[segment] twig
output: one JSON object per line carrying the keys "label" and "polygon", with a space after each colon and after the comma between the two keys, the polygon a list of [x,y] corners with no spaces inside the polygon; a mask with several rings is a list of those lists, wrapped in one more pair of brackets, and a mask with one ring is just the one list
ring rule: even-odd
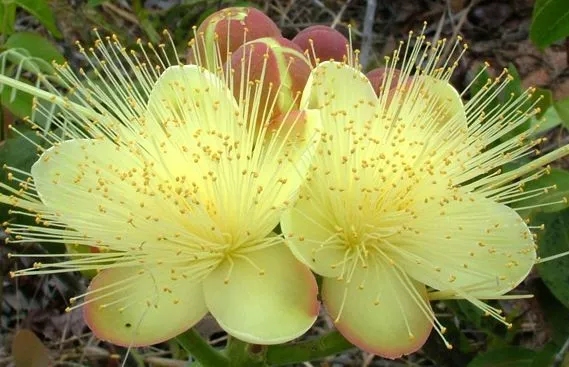
{"label": "twig", "polygon": [[312,0],[312,3],[319,7],[323,10],[329,14],[333,17],[337,16],[334,13],[334,12],[327,7],[319,0]]}
{"label": "twig", "polygon": [[[473,6],[480,2],[480,0],[472,0],[467,7],[460,12],[462,14],[459,19],[456,28],[452,23],[452,17],[449,16],[450,21],[453,28],[453,33],[449,40],[455,40],[457,37],[464,24],[467,19],[467,15],[468,15]],[[441,55],[441,60],[446,60],[449,56],[451,50],[453,49],[452,42],[448,42],[446,46],[445,50],[442,56]]]}
{"label": "twig", "polygon": [[370,365],[372,361],[375,357],[375,355],[371,353],[365,353],[365,352],[363,353],[364,359],[363,357],[362,367],[366,367],[370,366]]}
{"label": "twig", "polygon": [[563,138],[560,138],[554,142],[540,149],[541,154],[545,154],[550,152],[556,149],[569,143],[569,136],[567,136]]}
{"label": "twig", "polygon": [[281,28],[287,18],[287,14],[289,14],[291,9],[295,2],[295,0],[290,0],[289,2],[282,11],[281,13],[281,17],[279,23],[279,25]]}
{"label": "twig", "polygon": [[107,1],[102,4],[103,8],[104,8],[113,12],[120,16],[126,20],[136,25],[139,25],[139,21],[137,17],[129,12],[124,10],[117,6],[112,4],[112,2]]}
{"label": "twig", "polygon": [[445,12],[441,12],[441,17],[438,23],[437,27],[436,32],[433,38],[433,44],[436,44],[440,37],[445,21]]}
{"label": "twig", "polygon": [[377,0],[367,0],[366,9],[364,18],[363,35],[361,53],[360,58],[360,62],[364,69],[367,64],[371,50],[372,46],[372,36],[376,10],[377,6]]}
{"label": "twig", "polygon": [[569,337],[565,342],[561,349],[559,351],[555,356],[554,360],[552,363],[552,367],[559,367],[563,361],[566,353],[569,348]]}
{"label": "twig", "polygon": [[340,21],[346,9],[351,2],[353,0],[349,0],[347,1],[346,1],[338,13],[335,17],[330,27],[334,29],[336,26]]}

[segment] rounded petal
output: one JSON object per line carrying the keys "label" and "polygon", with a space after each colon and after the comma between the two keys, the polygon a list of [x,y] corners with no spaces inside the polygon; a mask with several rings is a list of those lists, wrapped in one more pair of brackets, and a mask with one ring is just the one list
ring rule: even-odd
{"label": "rounded petal", "polygon": [[196,65],[185,65],[181,66],[171,66],[162,73],[151,91],[147,107],[147,122],[156,124],[169,133],[167,138],[182,142],[189,137],[182,133],[186,130],[190,137],[196,128],[211,129],[237,137],[239,132],[235,116],[238,111],[237,104],[225,82],[212,73]]}
{"label": "rounded petal", "polygon": [[452,119],[457,119],[462,127],[466,128],[467,121],[465,110],[461,97],[457,90],[450,84],[446,81],[427,76],[421,76],[414,78],[421,80],[426,94],[425,102],[429,104],[434,104],[439,113],[438,122],[441,127]]}
{"label": "rounded petal", "polygon": [[[180,229],[187,225],[187,217],[180,213],[165,194],[150,192],[144,189],[150,183],[158,185],[167,181],[156,178],[148,178],[146,171],[139,168],[148,165],[148,158],[145,153],[115,144],[108,140],[70,140],[46,150],[32,167],[31,172],[38,195],[49,210],[54,212],[60,221],[93,241],[93,246],[122,251],[144,243],[148,246],[158,246],[161,250],[165,246],[157,241],[158,236],[175,226]],[[156,165],[154,172],[160,173],[163,168]],[[158,226],[157,222],[164,223]]]}
{"label": "rounded petal", "polygon": [[309,195],[302,195],[293,207],[284,212],[281,218],[281,228],[283,233],[287,239],[287,243],[295,256],[302,262],[308,266],[315,272],[323,276],[330,277],[340,276],[341,268],[333,265],[342,262],[345,252],[343,246],[344,242],[336,234],[333,223],[326,217],[325,213],[329,212],[327,208],[314,204]]}
{"label": "rounded petal", "polygon": [[351,343],[368,352],[392,359],[414,352],[423,345],[431,332],[432,326],[430,319],[426,314],[431,311],[427,298],[425,286],[415,281],[408,279],[393,266],[386,263],[369,263],[367,270],[360,267],[356,268],[349,282],[335,278],[324,278],[322,294],[323,301],[329,313],[334,320],[337,328]]}
{"label": "rounded petal", "polygon": [[344,118],[346,123],[351,120],[362,123],[369,121],[373,116],[377,98],[373,89],[369,81],[366,76],[357,70],[343,63],[327,61],[318,65],[312,72],[308,80],[302,96],[300,104],[301,108],[310,108],[321,109],[323,115],[330,119],[330,117],[339,117]]}
{"label": "rounded petal", "polygon": [[401,234],[388,239],[390,243],[390,256],[414,278],[440,291],[451,291],[466,292],[470,295],[481,298],[486,298],[501,295],[516,287],[528,274],[535,262],[536,253],[532,235],[522,218],[513,209],[476,194],[471,194],[459,200],[451,200],[443,206],[438,202],[420,209],[415,218]]}
{"label": "rounded petal", "polygon": [[98,274],[91,282],[83,310],[86,323],[98,338],[123,346],[144,346],[163,342],[183,332],[191,327],[196,323],[207,313],[201,283],[192,283],[182,277],[176,278],[168,271],[138,267],[107,269]]}
{"label": "rounded petal", "polygon": [[277,344],[292,340],[307,331],[316,319],[319,309],[317,298],[317,285],[312,273],[303,265],[297,261],[282,242],[271,247],[239,255],[233,253],[231,261],[227,260],[210,274],[204,281],[204,292],[208,308],[224,330],[241,340],[251,343],[262,344]]}

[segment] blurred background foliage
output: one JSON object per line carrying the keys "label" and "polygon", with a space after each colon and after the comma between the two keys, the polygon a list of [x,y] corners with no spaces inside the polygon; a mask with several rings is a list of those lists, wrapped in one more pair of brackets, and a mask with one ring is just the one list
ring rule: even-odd
{"label": "blurred background foliage", "polygon": [[[373,0],[269,0],[247,1],[165,0],[106,1],[102,0],[0,0],[0,72],[34,85],[38,85],[37,72],[53,73],[52,62],[68,62],[76,67],[85,66],[87,60],[77,51],[76,41],[89,46],[94,40],[92,28],[97,27],[102,34],[116,34],[127,48],[135,46],[138,38],[159,44],[163,28],[170,31],[180,54],[184,55],[193,27],[219,8],[230,6],[254,6],[266,12],[281,27],[284,36],[291,38],[300,30],[314,24],[330,25],[346,35],[350,26],[355,46],[362,49],[362,63],[366,71],[381,65],[383,59],[409,31],[421,29],[423,21],[428,21],[426,35],[435,39],[464,35],[470,46],[452,79],[455,86],[472,94],[478,91],[488,78],[497,76],[505,66],[513,77],[512,82],[487,108],[520,94],[529,86],[537,87],[535,98],[542,96],[538,103],[540,113],[526,122],[526,127],[536,127],[532,138],[546,137],[540,147],[543,154],[569,142],[569,0],[429,0],[407,1]],[[466,301],[436,302],[435,309],[456,348],[448,352],[435,333],[420,352],[396,361],[386,361],[356,349],[311,364],[315,366],[503,366],[520,367],[569,366],[569,261],[568,257],[538,265],[515,293],[534,294],[533,298],[491,302],[504,309],[514,328],[507,330]],[[33,253],[62,252],[66,249],[38,244],[17,247],[9,244],[0,246],[0,366],[119,366],[124,360],[127,366],[186,366],[191,358],[174,343],[131,350],[128,358],[124,349],[95,340],[86,327],[79,312],[63,313],[69,297],[83,291],[88,283],[84,275],[76,274],[10,279],[7,272],[16,268],[29,267],[33,259],[9,259],[7,252]],[[551,167],[550,174],[526,185],[527,190],[556,184],[556,188],[526,203],[520,214],[542,229],[538,231],[539,256],[545,257],[569,250],[569,160],[562,160]],[[28,116],[40,124],[49,123],[33,113],[31,96],[5,88],[0,89],[0,163],[27,170],[39,155],[31,142],[41,142],[34,131],[22,122]],[[199,331],[215,345],[224,345],[225,336],[211,319],[198,324]],[[0,206],[0,221],[27,221],[4,206]],[[331,329],[330,321],[322,317],[307,337]],[[487,60],[491,66],[474,80]],[[513,162],[503,169],[513,169],[522,162]],[[9,130],[10,125],[18,126],[19,134]],[[3,173],[1,180],[12,185]],[[8,235],[0,231],[0,240]]]}

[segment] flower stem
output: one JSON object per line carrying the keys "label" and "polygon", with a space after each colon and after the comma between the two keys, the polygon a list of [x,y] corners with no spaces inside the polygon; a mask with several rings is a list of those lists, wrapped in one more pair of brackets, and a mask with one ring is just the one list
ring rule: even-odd
{"label": "flower stem", "polygon": [[226,352],[229,359],[229,367],[257,367],[266,366],[265,359],[266,346],[251,344],[241,341],[233,337],[229,337],[229,340]]}
{"label": "flower stem", "polygon": [[203,367],[225,367],[229,366],[229,360],[223,355],[204,340],[197,332],[191,329],[179,335],[175,339],[181,346],[186,351],[198,360]]}
{"label": "flower stem", "polygon": [[323,358],[345,351],[354,347],[351,343],[346,340],[339,332],[335,331],[312,340],[290,344],[278,345],[271,346],[267,349],[266,358],[267,365],[274,366],[305,362]]}

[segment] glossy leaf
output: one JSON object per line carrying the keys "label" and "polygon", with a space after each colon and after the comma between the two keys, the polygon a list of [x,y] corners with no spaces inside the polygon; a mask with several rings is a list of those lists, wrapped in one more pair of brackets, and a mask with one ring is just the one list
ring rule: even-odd
{"label": "glossy leaf", "polygon": [[569,313],[564,305],[558,301],[541,279],[537,278],[528,283],[531,293],[533,293],[539,307],[539,312],[543,317],[552,343],[556,345],[557,352],[566,341],[569,334]]}
{"label": "glossy leaf", "polygon": [[549,342],[539,351],[537,353],[530,367],[535,367],[552,366],[557,352],[559,350],[559,346],[553,342]]}
{"label": "glossy leaf", "polygon": [[535,4],[532,17],[532,21],[530,29],[530,38],[539,48],[544,48],[556,41],[564,38],[569,35],[569,2],[566,0],[537,0]]}
{"label": "glossy leaf", "polygon": [[539,108],[540,110],[536,117],[539,118],[543,117],[548,109],[552,106],[554,102],[553,98],[553,94],[551,90],[542,88],[537,88],[533,96],[532,101],[538,99],[537,103],[535,107]]}
{"label": "glossy leaf", "polygon": [[54,15],[46,0],[15,0],[16,4],[24,9],[35,17],[45,26],[47,30],[51,32],[55,37],[60,38],[63,36],[59,31],[56,24]]}
{"label": "glossy leaf", "polygon": [[[557,213],[539,213],[532,218],[533,225],[539,225],[543,224],[545,228],[543,231],[538,231],[538,256],[544,258],[568,251],[569,251],[569,208]],[[537,265],[538,271],[546,285],[558,300],[564,305],[569,308],[569,257],[566,256]]]}
{"label": "glossy leaf", "polygon": [[33,98],[31,95],[20,92],[18,93],[13,93],[13,89],[9,87],[5,87],[1,90],[0,97],[0,104],[6,108],[15,116],[19,118],[23,118],[31,115]]}
{"label": "glossy leaf", "polygon": [[23,128],[18,129],[23,132],[24,137],[15,134],[10,138],[4,141],[0,145],[0,162],[4,162],[9,165],[23,170],[29,172],[32,165],[37,159],[38,157],[36,150],[26,138],[38,143],[39,143],[40,139],[33,130]]}
{"label": "glossy leaf", "polygon": [[59,51],[51,42],[37,33],[27,32],[19,32],[11,35],[7,40],[5,44],[5,48],[13,48],[24,49],[28,52],[30,56],[39,58],[44,60],[47,62],[55,61],[62,64],[65,60],[64,56]]}
{"label": "glossy leaf", "polygon": [[564,126],[569,129],[569,97],[567,98],[556,101],[554,105],[556,110],[558,114],[561,119]]}
{"label": "glossy leaf", "polygon": [[527,210],[521,213],[523,217],[533,212],[541,212],[550,213],[557,212],[566,208],[569,207],[569,203],[565,202],[569,196],[569,172],[565,170],[556,168],[552,168],[549,174],[544,175],[536,180],[528,182],[524,186],[524,191],[536,190],[553,186],[557,187],[548,189],[547,192],[533,198],[522,201],[515,205],[511,205],[514,207],[526,207],[551,203],[557,203],[552,205],[547,205]]}
{"label": "glossy leaf", "polygon": [[[544,134],[550,130],[562,124],[565,124],[558,111],[557,104],[552,104],[543,112],[539,118],[535,117],[531,119],[531,126],[539,125],[535,131],[533,132],[533,136],[540,136]],[[569,125],[565,125],[566,127]]]}
{"label": "glossy leaf", "polygon": [[495,349],[479,355],[470,362],[467,367],[490,367],[488,366],[497,367],[531,367],[536,354],[534,351],[519,347],[507,347],[505,348]]}
{"label": "glossy leaf", "polygon": [[[26,138],[14,134],[10,134],[10,137],[0,143],[0,160],[1,164],[5,164],[29,172],[31,167],[38,157],[38,153],[31,143],[26,139],[27,138],[37,143],[39,143],[40,138],[32,131],[24,128],[19,128],[24,134]],[[9,213],[10,206],[5,204],[0,204],[0,218],[6,219],[14,216]],[[0,173],[0,181],[17,188],[18,183],[14,181],[7,181],[6,171]]]}
{"label": "glossy leaf", "polygon": [[0,1],[0,34],[6,36],[14,32],[15,19],[16,13],[16,5],[12,2]]}

